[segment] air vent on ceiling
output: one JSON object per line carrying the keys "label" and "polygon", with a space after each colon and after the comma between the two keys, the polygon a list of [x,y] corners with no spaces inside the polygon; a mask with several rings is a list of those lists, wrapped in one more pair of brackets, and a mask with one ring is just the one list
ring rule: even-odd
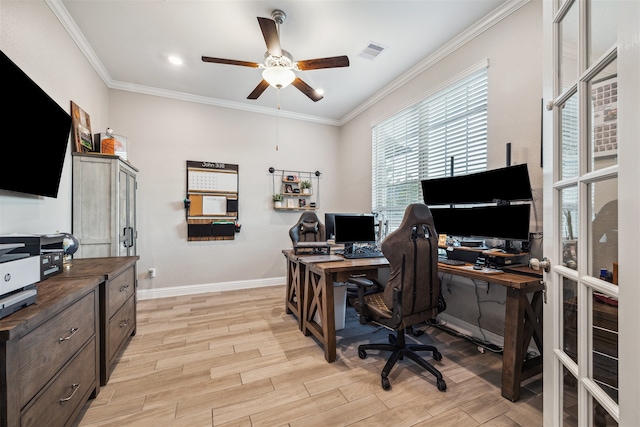
{"label": "air vent on ceiling", "polygon": [[379,43],[373,42],[369,42],[368,46],[359,54],[359,56],[370,60],[374,59],[383,52],[386,47]]}

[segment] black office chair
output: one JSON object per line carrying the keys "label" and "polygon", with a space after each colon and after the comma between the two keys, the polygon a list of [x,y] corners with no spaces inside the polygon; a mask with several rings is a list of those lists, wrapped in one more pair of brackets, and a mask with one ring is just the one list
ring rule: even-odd
{"label": "black office chair", "polygon": [[425,204],[413,204],[407,207],[403,220],[398,229],[388,235],[383,242],[381,248],[390,265],[390,277],[383,291],[366,295],[365,289],[375,284],[365,278],[350,278],[349,282],[358,285],[358,299],[354,305],[359,314],[361,324],[374,323],[395,330],[397,335],[389,334],[389,343],[359,345],[358,354],[361,359],[367,358],[367,350],[391,351],[391,354],[381,373],[382,388],[386,390],[391,388],[388,376],[395,364],[406,356],[417,363],[436,377],[437,387],[440,391],[446,390],[446,384],[440,372],[416,352],[423,351],[430,351],[437,362],[443,358],[435,346],[406,343],[405,338],[406,330],[417,324],[435,318],[438,313],[444,309],[444,301],[441,296],[437,265],[438,245],[438,236],[435,230],[431,213]]}
{"label": "black office chair", "polygon": [[323,253],[328,253],[329,249],[325,236],[325,227],[314,212],[303,212],[297,222],[289,231],[289,235],[294,249],[294,253],[302,252]]}

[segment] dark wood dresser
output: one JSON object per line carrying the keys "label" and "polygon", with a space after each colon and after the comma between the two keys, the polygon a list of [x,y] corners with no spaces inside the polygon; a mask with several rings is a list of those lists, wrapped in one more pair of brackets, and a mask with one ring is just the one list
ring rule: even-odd
{"label": "dark wood dresser", "polygon": [[53,425],[66,427],[72,424],[87,400],[98,395],[100,386],[106,384],[117,356],[136,329],[136,263],[139,256],[75,259],[70,266],[57,275],[38,283],[37,302],[0,320],[0,427]]}

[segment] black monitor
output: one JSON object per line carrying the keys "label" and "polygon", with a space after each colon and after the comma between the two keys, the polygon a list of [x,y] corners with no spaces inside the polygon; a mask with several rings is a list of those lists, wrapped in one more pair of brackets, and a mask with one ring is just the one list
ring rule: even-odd
{"label": "black monitor", "polygon": [[430,209],[433,217],[436,233],[462,237],[475,237],[505,240],[529,241],[530,214],[531,204],[525,204],[512,204],[504,206],[484,206],[464,208],[436,207]]}
{"label": "black monitor", "polygon": [[325,213],[325,232],[327,240],[335,240],[335,216],[356,216],[361,214],[355,213]]}
{"label": "black monitor", "polygon": [[483,203],[519,201],[533,200],[527,164],[522,164],[471,174],[423,180],[422,185],[424,203],[428,205]]}
{"label": "black monitor", "polygon": [[370,244],[376,242],[376,236],[374,222],[374,216],[370,214],[364,214],[360,215],[335,215],[335,243],[340,244],[345,244],[345,251],[349,251],[353,246],[353,244],[364,243]]}

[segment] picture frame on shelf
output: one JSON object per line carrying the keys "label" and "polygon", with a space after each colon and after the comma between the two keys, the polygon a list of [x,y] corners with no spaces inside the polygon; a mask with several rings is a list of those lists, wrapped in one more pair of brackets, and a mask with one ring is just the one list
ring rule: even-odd
{"label": "picture frame on shelf", "polygon": [[299,200],[299,207],[302,208],[306,208],[306,199],[302,198],[300,199]]}
{"label": "picture frame on shelf", "polygon": [[287,208],[295,208],[295,200],[290,198],[288,199],[287,200]]}
{"label": "picture frame on shelf", "polygon": [[291,184],[285,184],[285,193],[290,194],[294,193],[293,192],[293,188]]}

